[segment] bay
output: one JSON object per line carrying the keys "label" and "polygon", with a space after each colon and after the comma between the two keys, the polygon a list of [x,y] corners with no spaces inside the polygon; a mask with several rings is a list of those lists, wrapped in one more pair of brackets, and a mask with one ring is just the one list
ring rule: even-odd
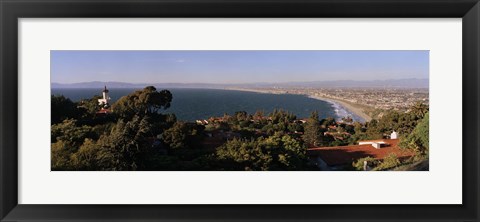
{"label": "bay", "polygon": [[[252,115],[259,110],[263,111],[266,115],[276,109],[282,109],[294,113],[299,118],[308,118],[313,111],[318,111],[320,118],[332,117],[338,119],[346,115],[355,116],[336,104],[311,98],[305,95],[285,94],[273,94],[217,89],[199,89],[173,88],[168,90],[172,93],[173,97],[171,107],[161,112],[166,113],[174,113],[179,120],[188,121],[194,121],[200,119],[207,119],[211,117],[218,117],[227,114],[231,115],[238,111],[245,111]],[[101,95],[103,89],[80,88],[74,89],[70,88],[66,89],[59,88],[55,88],[50,92],[54,95],[62,95],[76,102],[91,98],[95,95]],[[112,104],[121,97],[141,89],[116,88],[118,89],[109,89],[109,95],[112,100]]]}

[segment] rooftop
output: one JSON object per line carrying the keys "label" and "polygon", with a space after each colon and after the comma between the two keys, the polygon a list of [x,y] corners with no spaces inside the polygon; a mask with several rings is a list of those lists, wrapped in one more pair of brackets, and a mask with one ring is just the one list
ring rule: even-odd
{"label": "rooftop", "polygon": [[[312,157],[313,156],[318,156],[330,166],[349,164],[354,161],[361,158],[368,157],[372,157],[376,159],[382,159],[389,155],[393,153],[399,158],[404,158],[408,157],[413,156],[413,152],[409,150],[404,150],[398,147],[397,145],[399,141],[398,139],[384,139],[380,140],[372,140],[368,142],[384,142],[387,144],[385,147],[378,149],[374,148],[371,144],[357,145],[344,146],[328,147],[319,147],[311,148],[307,150],[307,154]],[[361,142],[366,142],[364,141],[358,141]]]}

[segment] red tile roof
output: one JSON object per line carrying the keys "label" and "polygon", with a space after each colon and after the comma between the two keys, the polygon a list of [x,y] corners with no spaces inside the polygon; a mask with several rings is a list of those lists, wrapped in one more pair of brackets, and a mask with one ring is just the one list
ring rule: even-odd
{"label": "red tile roof", "polygon": [[[392,139],[378,139],[374,140],[364,140],[358,141],[358,143],[363,142],[382,142],[389,143],[386,141],[392,141]],[[397,143],[396,141],[395,144]],[[397,140],[396,138],[395,140]]]}
{"label": "red tile roof", "polygon": [[412,156],[414,154],[412,151],[399,148],[397,145],[399,141],[398,139],[385,139],[381,140],[371,140],[376,142],[380,141],[384,141],[388,145],[379,149],[374,148],[371,144],[359,145],[341,146],[331,147],[324,147],[308,148],[307,153],[310,157],[318,156],[330,166],[339,165],[349,164],[358,159],[370,156],[376,159],[382,159],[392,153],[396,154],[400,158],[404,158]]}
{"label": "red tile roof", "polygon": [[99,113],[105,114],[111,112],[107,109],[102,109],[98,111],[97,114],[101,114]]}

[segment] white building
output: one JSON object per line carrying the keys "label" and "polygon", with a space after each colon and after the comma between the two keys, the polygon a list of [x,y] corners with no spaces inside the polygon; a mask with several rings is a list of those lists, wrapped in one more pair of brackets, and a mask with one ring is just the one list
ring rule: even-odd
{"label": "white building", "polygon": [[109,105],[109,102],[111,98],[108,95],[109,90],[108,90],[105,85],[105,87],[103,91],[103,97],[102,99],[98,99],[99,105],[100,105],[105,107]]}
{"label": "white building", "polygon": [[368,145],[379,144],[385,144],[385,141],[382,139],[378,140],[370,140],[362,141],[358,141],[358,145],[363,145],[370,144]]}
{"label": "white building", "polygon": [[388,145],[384,140],[369,140],[367,141],[360,141],[359,140],[358,145],[372,145],[374,148],[379,149]]}
{"label": "white building", "polygon": [[390,139],[398,139],[398,136],[397,132],[393,131],[390,136]]}

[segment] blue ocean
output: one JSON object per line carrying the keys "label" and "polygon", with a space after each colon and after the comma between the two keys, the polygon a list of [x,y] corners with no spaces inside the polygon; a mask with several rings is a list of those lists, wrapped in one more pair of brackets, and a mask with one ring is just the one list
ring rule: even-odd
{"label": "blue ocean", "polygon": [[[318,111],[320,118],[332,117],[338,119],[346,115],[355,117],[337,104],[311,98],[305,95],[283,94],[273,94],[217,89],[195,89],[173,88],[168,90],[172,93],[173,97],[171,107],[163,111],[165,113],[174,113],[179,120],[190,121],[194,121],[200,119],[207,119],[211,117],[223,116],[225,114],[233,114],[237,111],[245,111],[252,114],[259,110],[269,113],[276,109],[282,109],[294,113],[299,118],[308,118],[313,111]],[[91,98],[96,95],[101,95],[102,89],[90,89],[84,88],[76,89],[66,88],[64,89],[56,88],[52,90],[52,95],[63,95],[73,101],[78,101]],[[140,89],[133,89],[119,88],[117,89],[109,89],[109,95],[113,103],[121,97]]]}

